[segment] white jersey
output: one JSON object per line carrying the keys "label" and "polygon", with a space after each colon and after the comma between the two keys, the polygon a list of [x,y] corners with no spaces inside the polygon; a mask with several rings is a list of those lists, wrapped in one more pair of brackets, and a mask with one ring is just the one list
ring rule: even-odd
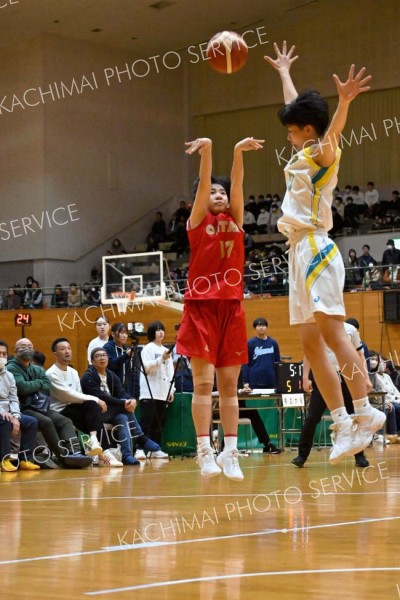
{"label": "white jersey", "polygon": [[287,190],[281,207],[283,215],[278,222],[278,230],[288,237],[292,231],[304,229],[329,231],[333,225],[331,208],[333,199],[333,192],[337,184],[337,177],[341,153],[340,149],[336,149],[336,160],[328,167],[322,167],[314,162],[312,156],[318,146],[313,145],[298,152],[284,168]]}
{"label": "white jersey", "polygon": [[[357,351],[362,348],[362,343],[358,332],[356,328],[352,325],[348,323],[344,322],[343,324],[347,334],[352,344]],[[336,356],[330,348],[326,345],[326,353],[329,360],[333,365],[338,372],[340,369]]]}

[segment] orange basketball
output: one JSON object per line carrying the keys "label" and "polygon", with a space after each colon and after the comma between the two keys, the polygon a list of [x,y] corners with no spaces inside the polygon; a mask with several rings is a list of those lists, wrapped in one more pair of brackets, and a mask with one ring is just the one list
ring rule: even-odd
{"label": "orange basketball", "polygon": [[234,32],[226,31],[215,34],[207,45],[207,57],[212,68],[217,71],[224,74],[230,74],[239,71],[246,63],[248,55],[248,47],[242,36]]}

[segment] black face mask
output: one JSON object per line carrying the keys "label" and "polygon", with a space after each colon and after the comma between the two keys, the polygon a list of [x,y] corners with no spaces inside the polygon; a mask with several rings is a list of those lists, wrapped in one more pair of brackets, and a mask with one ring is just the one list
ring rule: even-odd
{"label": "black face mask", "polygon": [[34,350],[32,349],[26,348],[17,351],[17,356],[22,359],[27,361],[31,361],[32,360],[34,355]]}

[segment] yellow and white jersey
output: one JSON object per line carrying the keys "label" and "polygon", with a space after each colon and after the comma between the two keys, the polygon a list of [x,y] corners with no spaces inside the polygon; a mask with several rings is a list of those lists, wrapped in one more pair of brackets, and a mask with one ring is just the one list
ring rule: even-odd
{"label": "yellow and white jersey", "polygon": [[321,229],[329,232],[332,226],[332,214],[331,207],[333,199],[333,191],[337,184],[337,177],[339,166],[341,150],[337,149],[335,162],[327,167],[322,167],[315,163],[312,157],[318,147],[316,144],[298,152],[284,168],[287,190],[281,207],[283,215],[278,222],[278,230],[283,234],[289,237],[291,232],[303,229]]}

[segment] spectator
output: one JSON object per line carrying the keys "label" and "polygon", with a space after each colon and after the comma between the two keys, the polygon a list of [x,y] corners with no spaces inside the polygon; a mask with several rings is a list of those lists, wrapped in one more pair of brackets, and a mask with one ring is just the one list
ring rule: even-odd
{"label": "spectator", "polygon": [[[157,443],[161,445],[162,429],[168,404],[174,400],[174,387],[172,383],[174,371],[171,353],[162,343],[165,335],[165,326],[159,321],[154,321],[149,324],[147,334],[149,343],[143,347],[141,355],[143,370],[140,374],[140,397],[141,425],[145,434]],[[163,453],[156,457],[167,458],[167,454]]]}
{"label": "spectator", "polygon": [[178,222],[182,216],[184,220],[186,224],[186,222],[190,215],[190,211],[185,201],[180,201],[179,207],[176,212],[175,215],[176,215],[176,219]]}
{"label": "spectator", "polygon": [[39,288],[39,283],[35,280],[33,280],[32,285],[32,292],[30,308],[43,308],[43,293],[40,287]]}
{"label": "spectator", "polygon": [[360,190],[359,186],[355,185],[356,186],[353,186],[351,195],[353,199],[353,202],[357,209],[358,215],[358,216],[362,218],[366,215],[368,210],[368,206],[365,202],[364,195]]}
{"label": "spectator", "polygon": [[135,358],[135,348],[126,346],[128,338],[128,330],[124,323],[118,322],[113,324],[111,331],[111,335],[112,339],[102,346],[107,353],[109,358],[108,368],[118,376],[122,384],[125,391],[133,398],[138,399],[139,391],[139,379],[137,365]]}
{"label": "spectator", "polygon": [[277,223],[279,219],[282,215],[282,210],[281,212],[280,205],[276,202],[274,202],[271,207],[271,210],[269,214],[268,232],[270,233],[274,233],[278,231],[277,228]]}
{"label": "spectator", "polygon": [[377,210],[373,207],[378,207],[379,203],[379,194],[378,190],[376,190],[372,181],[367,182],[367,190],[364,196],[365,202],[368,207],[368,215],[374,218],[375,214],[373,213]]}
{"label": "spectator", "polygon": [[359,266],[363,268],[363,272],[365,272],[365,269],[369,267],[370,263],[374,261],[375,259],[369,254],[370,250],[370,246],[368,244],[364,244],[362,247],[362,254],[359,258]]}
{"label": "spectator", "polygon": [[[275,363],[280,361],[280,355],[278,343],[267,335],[268,321],[264,318],[258,318],[254,320],[253,325],[256,331],[256,336],[252,338],[248,341],[248,361],[247,365],[243,365],[241,373],[244,386],[242,392],[249,392],[254,389],[273,389],[276,387],[275,368]],[[250,419],[255,432],[260,442],[264,446],[263,453],[277,454],[282,451],[271,443],[268,433],[260,416],[258,411],[246,411],[240,410],[240,416]],[[242,408],[246,406],[246,401],[240,400],[238,405]]]}
{"label": "spectator", "polygon": [[94,348],[99,348],[104,346],[109,340],[110,323],[106,316],[102,315],[96,319],[95,324],[98,336],[90,341],[87,352],[88,363],[91,363],[90,355]]}
{"label": "spectator", "polygon": [[158,211],[156,213],[156,219],[152,226],[150,234],[152,238],[153,238],[155,242],[160,243],[164,242],[166,238],[166,224],[163,218],[162,212]]}
{"label": "spectator", "polygon": [[244,216],[243,227],[244,231],[245,231],[251,234],[255,232],[256,226],[256,220],[253,213],[245,207],[244,212]]}
{"label": "spectator", "polygon": [[[395,386],[390,376],[385,372],[386,368],[386,362],[383,357],[378,354],[371,352],[370,357],[370,376],[371,382],[375,391],[385,392],[385,413],[387,417],[387,442],[397,443],[397,433],[400,429],[400,393]],[[383,435],[379,431],[374,437],[374,442],[383,443]],[[371,400],[371,403],[375,402],[376,408],[381,408],[381,399]]]}
{"label": "spectator", "polygon": [[334,238],[336,234],[342,231],[343,225],[343,220],[335,206],[332,206],[331,211],[332,209],[332,219],[333,225],[331,229],[329,231],[330,237]]}
{"label": "spectator", "polygon": [[255,220],[257,220],[259,213],[259,208],[255,200],[255,196],[254,195],[250,195],[247,203],[244,208],[251,212],[254,216]]}
{"label": "spectator", "polygon": [[382,274],[380,269],[377,265],[377,261],[372,259],[364,273],[363,287],[368,290],[368,289],[372,290],[381,289],[383,286],[383,279]]}
{"label": "spectator", "polygon": [[257,220],[257,232],[262,234],[267,232],[267,230],[270,218],[270,213],[267,212],[265,208],[262,208],[259,213]]}
{"label": "spectator", "polygon": [[78,373],[70,364],[72,357],[72,351],[69,342],[66,338],[57,338],[52,345],[52,351],[55,357],[55,363],[45,372],[51,383],[52,408],[71,420],[77,429],[89,435],[89,439],[87,443],[87,455],[92,456],[99,456],[98,467],[118,467],[123,466],[110,451],[110,446],[107,436],[103,435],[103,417],[107,410],[106,402],[93,394],[84,394],[82,390]]}
{"label": "spectator", "polygon": [[387,248],[384,252],[382,258],[382,266],[391,265],[396,265],[400,264],[400,251],[395,246],[393,238],[387,241]]}
{"label": "spectator", "polygon": [[31,307],[32,295],[32,287],[33,281],[34,281],[32,276],[28,276],[26,280],[26,283],[23,292],[23,306],[26,307]]}
{"label": "spectator", "polygon": [[21,306],[21,299],[19,295],[15,291],[13,287],[9,287],[6,296],[4,304],[4,308],[7,310],[15,310],[20,308]]}
{"label": "spectator", "polygon": [[357,286],[360,286],[362,282],[362,272],[359,267],[359,262],[356,253],[355,249],[350,249],[348,253],[348,257],[345,264],[345,271],[346,289],[352,289]]}
{"label": "spectator", "polygon": [[344,218],[344,214],[345,206],[343,200],[341,196],[337,196],[334,202],[334,204],[338,213],[342,219]]}
{"label": "spectator", "polygon": [[99,289],[94,286],[90,286],[89,282],[85,282],[82,287],[82,306],[99,306],[101,301],[101,297]]}
{"label": "spectator", "polygon": [[15,356],[7,364],[7,370],[13,374],[16,382],[17,390],[22,412],[38,420],[38,426],[50,449],[55,455],[62,466],[69,468],[83,468],[92,464],[92,458],[81,455],[79,444],[72,421],[48,407],[48,396],[51,391],[51,383],[42,367],[32,364],[34,350],[32,342],[26,338],[22,338],[16,341],[15,350]]}
{"label": "spectator", "polygon": [[35,365],[37,365],[44,368],[44,367],[46,360],[46,356],[41,352],[37,350],[35,350],[34,353],[32,360],[32,364]]}
{"label": "spectator", "polygon": [[354,205],[352,196],[348,196],[346,199],[346,204],[344,208],[344,226],[347,232],[348,233],[352,233],[354,229],[358,229],[359,224],[358,217],[358,208]]}
{"label": "spectator", "polygon": [[66,307],[67,305],[67,293],[63,290],[61,285],[60,284],[56,284],[51,298],[51,306],[54,307]]}
{"label": "spectator", "polygon": [[103,400],[107,405],[107,410],[103,415],[103,423],[112,424],[116,426],[115,440],[120,444],[122,463],[126,465],[136,465],[140,462],[133,455],[132,441],[141,449],[137,453],[140,458],[146,458],[146,453],[155,453],[161,450],[160,446],[144,435],[134,414],[137,403],[124,389],[117,375],[107,368],[108,362],[108,356],[103,347],[97,347],[91,353],[91,364],[84,374],[81,379],[82,390]]}
{"label": "spectator", "polygon": [[114,239],[112,242],[111,250],[111,254],[116,255],[126,254],[126,250],[122,243],[119,239]]}
{"label": "spectator", "polygon": [[[35,418],[21,413],[14,376],[10,372],[6,370],[6,366],[8,355],[8,346],[4,341],[0,341],[0,470],[4,471],[29,470],[38,470],[40,467],[32,462],[33,455],[36,443],[36,436],[38,423]],[[15,466],[11,460],[11,437],[17,435],[21,430],[21,438],[18,456],[18,464]]]}
{"label": "spectator", "polygon": [[77,285],[76,283],[72,283],[71,282],[69,291],[67,297],[67,303],[68,307],[78,307],[82,305],[82,295],[81,291]]}
{"label": "spectator", "polygon": [[159,251],[159,246],[158,242],[156,242],[152,235],[149,235],[147,239],[146,252],[152,252]]}

